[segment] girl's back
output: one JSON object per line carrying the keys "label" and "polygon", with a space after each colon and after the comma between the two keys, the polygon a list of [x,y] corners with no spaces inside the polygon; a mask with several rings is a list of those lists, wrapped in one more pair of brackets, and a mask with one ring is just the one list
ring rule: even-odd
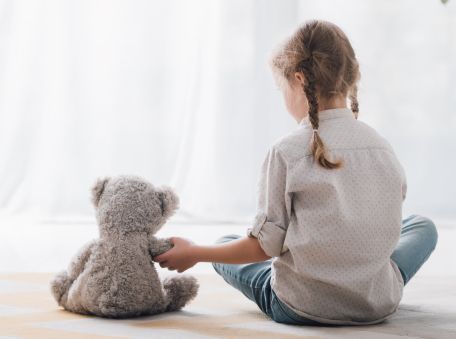
{"label": "girl's back", "polygon": [[[377,322],[395,311],[402,295],[403,282],[400,272],[390,256],[399,239],[401,228],[401,208],[406,186],[404,173],[389,144],[370,127],[354,118],[352,111],[346,107],[319,112],[320,125],[319,132],[329,153],[335,158],[342,160],[342,167],[336,170],[325,169],[314,162],[309,146],[313,131],[307,118],[303,120],[297,130],[277,142],[269,152],[260,184],[260,191],[265,189],[264,185],[277,192],[284,192],[291,208],[283,207],[279,194],[270,194],[264,211],[269,217],[270,227],[262,224],[261,217],[255,228],[262,228],[263,238],[273,239],[267,233],[269,228],[277,232],[277,225],[289,225],[283,232],[284,238],[280,256],[273,262],[273,273],[272,286],[278,297],[292,307],[297,313],[314,320],[353,322]],[[276,244],[268,244],[273,248],[282,245],[279,237]],[[281,176],[287,179],[281,181],[275,180]]]}

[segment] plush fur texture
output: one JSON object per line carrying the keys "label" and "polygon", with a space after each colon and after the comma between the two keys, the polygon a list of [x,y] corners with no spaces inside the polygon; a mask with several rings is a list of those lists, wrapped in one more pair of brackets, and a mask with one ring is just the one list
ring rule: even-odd
{"label": "plush fur texture", "polygon": [[198,283],[194,277],[181,275],[165,279],[162,285],[151,258],[170,249],[172,245],[169,239],[158,239],[154,235],[178,208],[178,196],[168,187],[157,188],[140,178],[132,176],[119,176],[121,177],[99,179],[92,189],[92,201],[95,207],[100,234],[100,238],[85,245],[70,263],[68,270],[57,274],[51,283],[51,290],[58,304],[67,310],[78,313],[113,318],[121,318],[155,314],[167,311],[175,311],[180,309],[196,296],[198,289]]}

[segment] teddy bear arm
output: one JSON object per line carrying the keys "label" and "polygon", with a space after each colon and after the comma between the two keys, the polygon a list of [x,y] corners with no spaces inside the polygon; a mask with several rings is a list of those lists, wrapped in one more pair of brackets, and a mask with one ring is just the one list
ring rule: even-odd
{"label": "teddy bear arm", "polygon": [[173,245],[170,239],[165,239],[153,237],[151,237],[149,244],[149,250],[152,257],[158,256],[159,255],[167,251],[173,247]]}
{"label": "teddy bear arm", "polygon": [[68,276],[73,280],[77,278],[82,272],[84,269],[86,263],[91,255],[94,248],[97,243],[98,242],[94,240],[83,246],[80,250],[73,258],[68,268]]}

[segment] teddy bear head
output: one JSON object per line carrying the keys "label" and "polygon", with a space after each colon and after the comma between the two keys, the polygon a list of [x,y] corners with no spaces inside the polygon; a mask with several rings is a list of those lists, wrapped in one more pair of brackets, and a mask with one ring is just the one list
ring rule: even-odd
{"label": "teddy bear head", "polygon": [[140,177],[132,176],[120,176],[111,178],[99,178],[92,189],[92,201],[96,209],[96,215],[101,234],[106,236],[119,234],[142,233],[154,234],[161,228],[169,217],[178,209],[179,201],[177,196],[171,188],[165,186],[161,187],[155,187]]}

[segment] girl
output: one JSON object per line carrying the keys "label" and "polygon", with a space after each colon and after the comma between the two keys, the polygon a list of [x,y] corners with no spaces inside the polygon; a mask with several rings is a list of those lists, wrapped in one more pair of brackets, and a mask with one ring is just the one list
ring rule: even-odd
{"label": "girl", "polygon": [[[215,246],[199,246],[185,239],[173,238],[174,248],[154,259],[163,267],[182,272],[199,262],[212,262],[215,269],[226,281],[256,303],[263,312],[277,322],[292,324],[370,324],[379,323],[395,312],[401,299],[403,288],[430,255],[437,243],[437,231],[431,220],[414,214],[401,221],[402,202],[406,193],[406,181],[404,172],[391,147],[375,130],[358,120],[357,84],[360,77],[359,66],[350,42],[340,28],[330,22],[311,20],[298,29],[273,56],[271,66],[282,91],[287,109],[298,123],[297,129],[281,139],[270,148],[262,167],[259,185],[258,210],[253,226],[244,237],[232,235],[222,238]],[[346,107],[349,98],[352,109]]]}

